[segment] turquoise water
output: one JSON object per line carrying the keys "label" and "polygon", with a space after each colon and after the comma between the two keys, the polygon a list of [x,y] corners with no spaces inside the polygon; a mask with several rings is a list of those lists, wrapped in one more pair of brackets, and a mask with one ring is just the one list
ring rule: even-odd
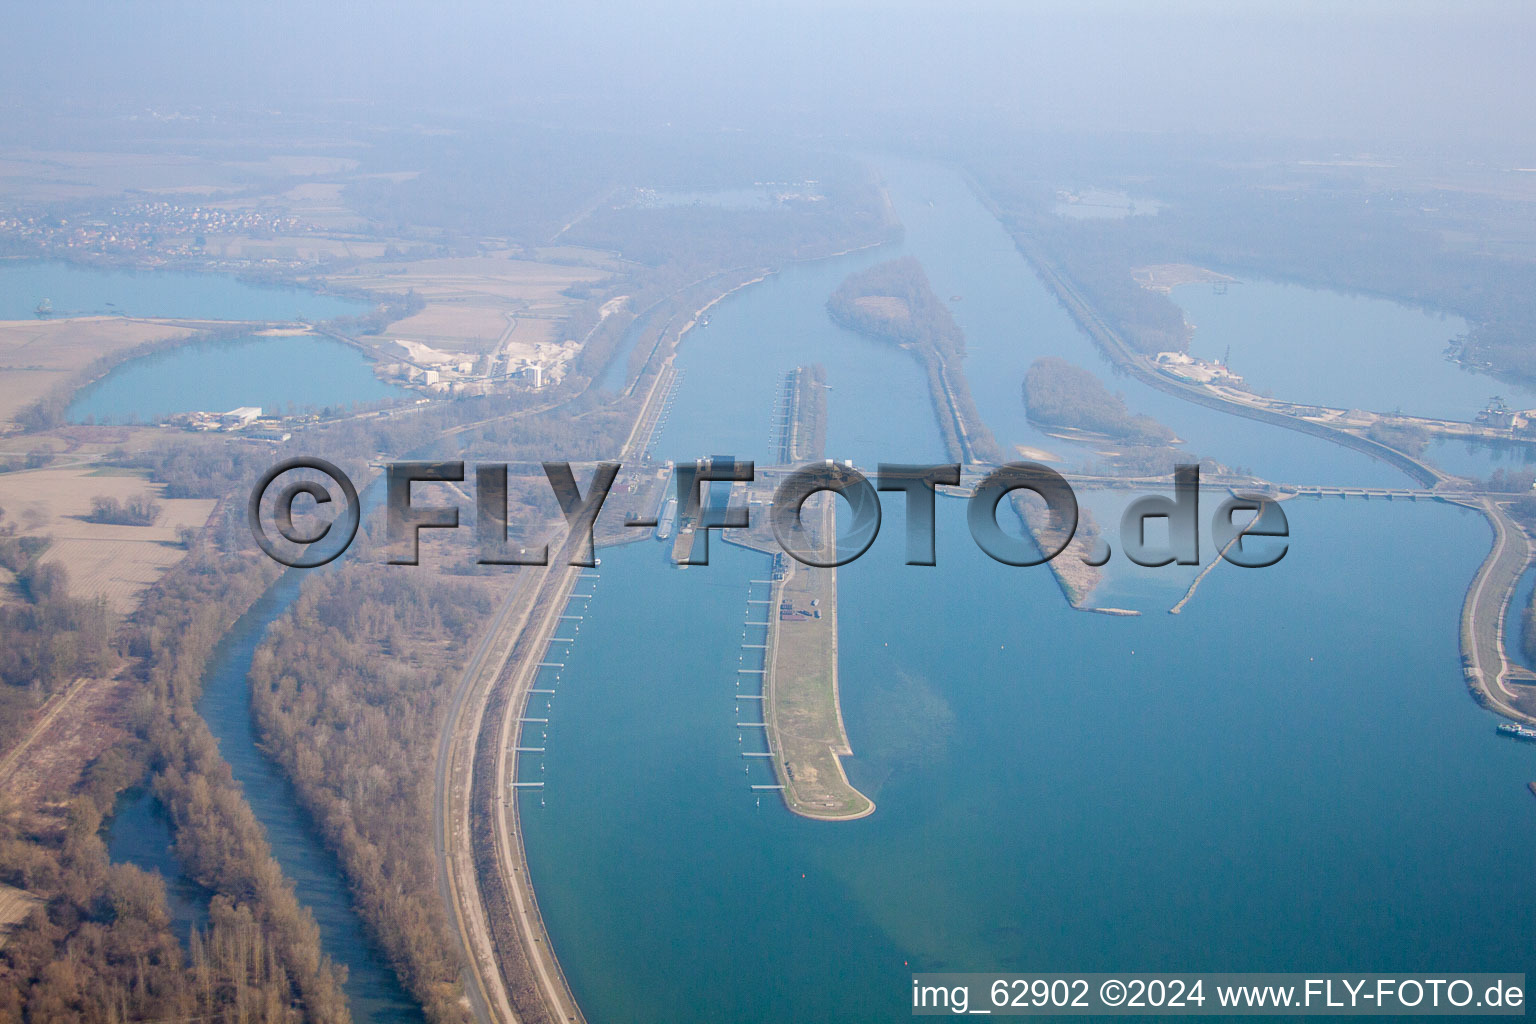
{"label": "turquoise water", "polygon": [[85,267],[59,261],[0,261],[0,319],[32,319],[39,304],[46,299],[53,305],[53,316],[110,315],[226,320],[322,320],[365,312],[370,303],[295,288],[248,283],[230,275],[161,271],[124,271]]}
{"label": "turquoise water", "polygon": [[[872,466],[879,461],[944,460],[944,449],[920,365],[908,352],[837,326],[826,316],[825,299],[849,271],[889,257],[884,251],[829,262],[796,264],[714,307],[726,314],[723,330],[719,313],[706,331],[691,333],[676,362],[686,375],[656,449],[659,458],[686,460],[722,452],[762,460],[770,450],[769,429],[780,376],[797,365],[819,362],[827,368],[828,456]],[[742,324],[754,324],[753,331],[740,330]]]}
{"label": "turquoise water", "polygon": [[[1524,784],[1536,770],[1529,748],[1501,741],[1461,688],[1454,629],[1466,575],[1487,542],[1476,517],[1443,507],[1338,503],[1292,513],[1297,546],[1275,570],[1214,572],[1184,615],[1118,619],[1069,612],[1046,572],[999,567],[964,543],[941,545],[941,566],[923,571],[870,554],[841,573],[842,695],[853,749],[848,772],[880,805],[874,817],[842,826],[808,822],[752,797],[743,768],[732,700],[747,580],[763,559],[718,545],[708,569],[672,571],[652,544],[604,553],[604,594],[567,663],[550,715],[546,806],[524,810],[525,836],[543,911],[566,972],[592,1020],[889,1020],[905,1016],[906,976],[914,969],[1305,969],[1528,968],[1536,925],[1535,826]],[[965,537],[961,502],[941,503],[940,538]],[[1413,592],[1412,603],[1379,597]]]}
{"label": "turquoise water", "polygon": [[659,326],[663,323],[661,310],[659,306],[637,316],[627,329],[616,351],[599,377],[599,387],[616,394],[623,390],[628,378],[630,358],[644,331],[653,326]]}
{"label": "turquoise water", "polygon": [[269,412],[344,410],[354,403],[376,402],[405,396],[410,392],[377,379],[364,355],[347,345],[323,337],[294,335],[255,337],[193,343],[127,361],[79,392],[66,411],[70,422],[127,423],[153,421],[175,413],[194,411],[223,411],[242,406],[258,406]]}
{"label": "turquoise water", "polygon": [[1257,391],[1295,402],[1469,421],[1498,393],[1518,409],[1536,404],[1536,391],[1464,369],[1444,357],[1447,344],[1468,329],[1461,317],[1431,313],[1379,299],[1257,279],[1246,279],[1222,289],[1205,283],[1174,288],[1172,297],[1196,328],[1189,351],[1200,358],[1221,360],[1230,345],[1232,369]]}
{"label": "turquoise water", "polygon": [[1275,481],[1401,486],[1408,480],[1401,472],[1361,454],[1320,439],[1199,407],[1119,375],[1041,282],[1004,229],[977,200],[954,171],[940,165],[888,161],[882,167],[906,231],[901,249],[921,259],[937,293],[948,302],[966,337],[966,371],[979,412],[1005,448],[1022,443],[1058,454],[1069,463],[1095,461],[1092,453],[1039,432],[1026,420],[1021,391],[1024,376],[1033,361],[1047,355],[1059,356],[1095,372],[1111,389],[1122,393],[1131,410],[1152,415],[1173,429],[1189,453],[1250,470]]}
{"label": "turquoise water", "polygon": [[[560,961],[589,1019],[609,1021],[894,1020],[904,1018],[913,970],[1536,970],[1536,820],[1524,784],[1536,775],[1536,750],[1496,738],[1493,718],[1465,697],[1456,638],[1462,595],[1490,540],[1482,518],[1451,506],[1379,502],[1289,503],[1291,554],[1271,570],[1216,569],[1180,617],[1154,610],[1188,583],[1126,573],[1118,585],[1155,609],[1136,619],[1071,612],[1046,569],[1011,569],[988,560],[969,540],[962,501],[939,502],[938,568],[902,566],[900,503],[888,502],[880,540],[840,576],[841,695],[854,755],[845,768],[879,807],[869,819],[836,825],[802,820],[747,788],[770,771],[738,755],[758,738],[738,730],[737,667],[746,663],[749,580],[762,578],[766,558],[715,542],[709,567],[675,571],[655,543],[604,551],[603,584],[548,707],[545,804],[522,810],[530,868]],[[869,462],[938,457],[940,444],[922,379],[910,357],[836,329],[820,307],[848,271],[899,251],[896,247],[786,272],[719,304],[706,333],[691,335],[678,360],[688,372],[657,452],[664,458],[723,452],[764,457],[776,374],[813,358],[829,366],[829,454]],[[907,239],[968,331],[970,377],[982,413],[1004,443],[1035,443],[1016,403],[1022,372],[1037,355],[1058,351],[1090,366],[1097,356],[945,170],[886,167]],[[1286,479],[1402,483],[1398,472],[1312,438],[1225,417],[1119,381],[1133,406],[1163,417],[1204,453]],[[1091,499],[1113,510],[1123,497]]]}

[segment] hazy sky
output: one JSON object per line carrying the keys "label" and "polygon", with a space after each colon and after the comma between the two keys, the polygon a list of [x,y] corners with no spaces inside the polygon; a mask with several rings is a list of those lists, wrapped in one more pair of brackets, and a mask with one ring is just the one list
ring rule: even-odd
{"label": "hazy sky", "polygon": [[1023,127],[1238,131],[1283,135],[1519,142],[1536,137],[1536,70],[1528,49],[1536,33],[1536,4],[1475,2],[1235,3],[877,3],[858,0],[764,3],[433,3],[414,6],[316,1],[274,3],[11,3],[0,45],[0,89],[9,103],[36,106],[58,98],[180,106],[229,101],[284,108],[308,101],[348,100],[462,110],[503,107],[604,115],[621,124],[671,120],[706,127],[786,120],[840,132],[867,119],[898,117],[929,126],[959,120]]}

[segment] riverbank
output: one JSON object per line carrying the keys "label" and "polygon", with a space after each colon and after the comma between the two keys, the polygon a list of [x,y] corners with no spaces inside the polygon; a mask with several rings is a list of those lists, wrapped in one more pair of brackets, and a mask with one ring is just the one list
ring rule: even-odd
{"label": "riverbank", "polygon": [[[479,1020],[583,1021],[582,1012],[561,968],[537,903],[524,846],[518,771],[528,700],[577,581],[597,574],[569,564],[570,544],[550,553],[549,566],[519,569],[519,583],[507,597],[460,682],[440,740],[437,760],[434,833],[440,885],[464,959],[472,1005]],[[678,344],[708,308],[750,281],[719,293],[669,339],[665,324],[628,394],[650,379],[619,458],[625,465],[644,457],[653,443],[676,378],[673,361]],[[615,504],[641,516],[654,509],[667,476],[644,465],[643,484]],[[607,528],[607,516],[596,543],[609,545],[645,539],[641,530]]]}
{"label": "riverbank", "polygon": [[[1461,621],[1461,648],[1467,683],[1476,700],[1511,719],[1536,724],[1536,693],[1526,694],[1509,689],[1508,681],[1529,676],[1534,684],[1536,677],[1513,663],[1505,653],[1504,616],[1519,577],[1532,560],[1529,542],[1523,530],[1492,499],[1482,498],[1470,506],[1481,509],[1495,532],[1493,548],[1469,587]],[[1309,419],[1286,414],[1223,395],[1211,388],[1178,382],[1148,367],[1116,334],[1039,251],[1021,239],[1015,239],[1021,253],[1034,265],[1041,277],[1115,365],[1153,387],[1198,404],[1315,435],[1370,454],[1397,467],[1430,488],[1448,479],[1445,473],[1387,444]],[[1177,615],[1205,575],[1203,571],[1184,599],[1169,611]]]}
{"label": "riverbank", "polygon": [[[739,280],[725,289],[716,291],[705,301],[694,309],[687,320],[675,330],[669,343],[668,334],[679,314],[673,313],[657,332],[656,338],[634,378],[622,392],[625,397],[632,397],[648,373],[655,373],[668,364],[686,335],[701,324],[710,309],[731,295],[753,284],[760,283],[776,272],[767,268],[735,268],[717,273],[701,281],[696,281],[660,301],[665,302],[682,293],[716,278],[727,275],[738,276],[743,273],[757,275]],[[625,359],[633,363],[634,352],[615,353],[614,360]],[[636,321],[653,311],[654,306],[637,315]]]}
{"label": "riverbank", "polygon": [[1076,528],[1070,537],[1066,537],[1064,525],[1053,522],[1053,515],[1043,502],[1025,492],[1016,491],[1010,497],[1012,506],[1042,555],[1060,549],[1047,563],[1069,605],[1076,610],[1090,610],[1088,602],[1103,579],[1102,562],[1096,562],[1100,538],[1097,524],[1087,510],[1080,509]]}
{"label": "riverbank", "polygon": [[[911,256],[883,263],[849,275],[828,299],[827,310],[833,321],[848,329],[911,350],[924,367],[934,412],[950,458],[961,463],[1002,462],[1002,452],[977,411],[965,374],[959,367],[965,356],[964,336],[948,307],[934,291],[921,264]],[[951,373],[951,363],[958,367]]]}
{"label": "riverbank", "polygon": [[[1476,701],[1516,721],[1536,724],[1536,691],[1528,694],[1509,689],[1508,682],[1531,674],[1512,663],[1505,653],[1503,618],[1519,577],[1533,559],[1526,533],[1492,499],[1480,498],[1471,507],[1481,508],[1494,530],[1494,546],[1469,587],[1461,619],[1460,641],[1466,682]],[[1382,442],[1310,419],[1279,412],[1224,395],[1211,388],[1176,381],[1149,367],[1144,359],[1132,351],[1041,253],[1024,239],[1015,237],[1016,246],[1082,327],[1093,338],[1113,364],[1149,385],[1200,405],[1314,435],[1366,453],[1396,467],[1431,489],[1449,478],[1442,471]]]}
{"label": "riverbank", "polygon": [[[1323,960],[1341,950],[1412,951],[1430,943],[1441,958],[1500,958],[1531,934],[1520,848],[1529,847],[1527,780],[1530,748],[1492,737],[1485,714],[1444,681],[1455,656],[1445,627],[1485,546],[1456,512],[1403,502],[1308,504],[1307,539],[1276,570],[1206,579],[1206,597],[1172,620],[1072,614],[1043,575],[999,567],[967,540],[963,503],[938,502],[939,570],[905,567],[894,535],[839,575],[839,691],[855,758],[844,760],[850,779],[880,804],[863,825],[820,827],[752,794],[748,782],[776,782],[767,766],[739,756],[762,732],[732,728],[736,666],[761,667],[739,645],[748,585],[769,561],[715,541],[709,569],[673,570],[657,544],[603,552],[602,615],[585,621],[550,732],[548,805],[523,816],[539,896],[564,966],[592,1018],[677,1021],[898,1019],[902,965],[1082,957],[1124,962],[1153,947],[1187,958]],[[821,304],[846,267],[764,284],[717,308],[696,352],[663,444],[683,457],[719,451],[763,458],[777,378],[794,365],[823,359],[833,385],[828,452],[867,466],[884,457],[945,462],[920,374],[905,353],[824,328]],[[953,248],[979,258],[946,274],[933,259],[934,285],[979,312],[986,288],[1042,291],[1027,273],[966,283],[1012,255],[968,229]],[[1017,339],[980,319],[967,366],[982,402],[981,343],[989,336],[1034,353],[1046,330],[1020,317]],[[959,222],[961,196],[923,179],[907,189],[914,205]],[[1123,591],[1165,610],[1179,594],[1151,579]],[[1227,462],[1250,462],[1249,441],[1270,429],[1230,419],[1244,433]],[[1200,863],[1199,900],[1177,866]],[[1259,812],[1273,829],[1233,829]],[[1388,885],[1402,897],[1385,909],[1374,895]],[[1008,373],[1005,399],[1016,406],[1019,375]],[[1327,448],[1291,433],[1276,442]],[[1035,438],[1010,426],[1002,441]]]}
{"label": "riverbank", "polygon": [[[1468,505],[1483,512],[1494,532],[1492,549],[1468,587],[1461,618],[1460,639],[1465,680],[1476,701],[1506,717],[1526,724],[1536,724],[1536,675],[1515,664],[1507,655],[1504,624],[1507,607],[1521,575],[1534,560],[1530,542],[1524,530],[1492,499],[1484,497]],[[1511,684],[1525,687],[1525,693],[1511,688]]]}

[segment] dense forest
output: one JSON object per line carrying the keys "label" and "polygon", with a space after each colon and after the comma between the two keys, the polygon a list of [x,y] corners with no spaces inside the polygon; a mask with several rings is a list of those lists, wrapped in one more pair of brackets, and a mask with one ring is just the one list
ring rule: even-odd
{"label": "dense forest", "polygon": [[40,843],[13,808],[0,815],[0,881],[46,896],[47,903],[35,909],[0,948],[0,1020],[38,1022],[76,1019],[98,1021],[184,1018],[196,1010],[181,949],[170,932],[161,879],[131,866],[110,864],[98,833],[102,810],[87,796],[72,799],[60,835]]}
{"label": "dense forest", "polygon": [[1058,357],[1045,357],[1034,362],[1027,371],[1023,386],[1023,398],[1029,419],[1041,426],[1085,430],[1136,444],[1165,444],[1173,439],[1173,432],[1149,416],[1132,414],[1119,395],[1112,394],[1094,374]]}
{"label": "dense forest", "polygon": [[[277,575],[276,565],[256,554],[226,552],[204,542],[152,590],[134,618],[129,651],[144,664],[148,723],[143,729],[149,751],[155,793],[170,812],[176,837],[175,851],[187,873],[227,903],[237,924],[248,918],[269,951],[265,987],[284,1003],[300,1006],[308,1019],[348,1019],[336,969],[320,951],[318,932],[309,911],[300,905],[272,855],[262,830],[194,705],[200,695],[204,670],[221,636]],[[229,508],[225,518],[239,520],[238,511]],[[206,948],[219,937],[209,936]]]}
{"label": "dense forest", "polygon": [[[521,463],[510,482],[514,531],[542,523],[551,500],[536,461],[614,458],[633,423],[639,398],[606,396],[591,385],[619,350],[639,310],[656,309],[628,368],[641,394],[658,370],[643,361],[658,341],[668,342],[696,308],[768,266],[888,239],[897,229],[875,180],[856,163],[796,153],[771,169],[770,180],[807,183],[803,194],[762,210],[697,205],[650,208],[612,192],[607,163],[585,161],[578,139],[566,151],[538,154],[456,141],[424,162],[420,178],[353,185],[349,195],[435,252],[479,251],[488,230],[620,249],[637,263],[594,293],[564,330],[591,343],[568,378],[538,393],[519,391],[429,405],[390,417],[359,416],[312,426],[286,445],[256,446],[226,437],[177,437],[144,450],[112,452],[106,463],[141,470],[169,498],[217,498],[222,503],[207,527],[183,538],[188,557],[160,578],[126,622],[70,596],[62,570],[41,562],[47,540],[0,533],[0,558],[22,600],[0,607],[0,751],[22,733],[44,699],[84,673],[112,673],[135,684],[120,724],[126,736],[39,808],[0,808],[0,881],[38,897],[37,906],[0,947],[0,1021],[250,1020],[347,1022],[339,971],[323,955],[314,921],[297,899],[196,706],[207,663],[219,639],[275,578],[276,566],[251,552],[244,493],[262,470],[289,454],[316,454],[340,464],[362,487],[377,453]],[[258,726],[343,865],[363,917],[407,987],[435,1022],[465,1019],[462,991],[435,888],[429,839],[431,760],[442,708],[473,630],[485,620],[495,579],[465,578],[456,561],[436,575],[357,565],[311,581],[287,618],[276,625],[251,670]],[[122,790],[146,781],[173,824],[173,852],[185,873],[211,893],[207,926],[184,948],[174,939],[162,881],[131,866],[110,864],[99,832]],[[751,178],[717,154],[713,168],[692,154],[642,181],[657,188],[729,188]],[[141,346],[100,361],[20,414],[30,431],[59,426],[73,386],[118,361],[183,341]],[[460,187],[465,179],[482,184],[490,167],[516,172],[530,163],[578,167],[571,177],[543,177],[559,195]],[[157,512],[150,502],[103,502],[92,513],[102,522],[143,521]],[[374,331],[419,304],[410,295],[339,326]],[[931,380],[964,349],[956,330],[926,356]],[[631,300],[599,324],[605,296],[621,286]],[[378,158],[418,161],[382,140]]]}
{"label": "dense forest", "polygon": [[492,611],[487,585],[362,562],[309,582],[288,615],[274,624],[253,663],[251,677],[256,718],[264,741],[296,786],[300,799],[338,855],[354,893],[357,907],[406,986],[434,1023],[468,1021],[444,907],[438,897],[430,831],[436,742],[444,709],[474,633]]}
{"label": "dense forest", "polygon": [[[36,808],[0,808],[0,879],[41,899],[0,948],[0,1019],[17,1021],[206,1019],[348,1021],[336,971],[321,952],[314,922],[273,859],[261,829],[195,708],[205,665],[218,639],[276,575],[272,562],[239,553],[243,540],[221,547],[237,517],[226,508],[223,522],[210,527],[185,560],[148,591],[141,607],[115,636],[94,610],[71,606],[61,575],[34,571],[28,608],[9,607],[4,650],[18,673],[63,680],[93,664],[40,671],[37,659],[68,649],[62,641],[74,635],[77,648],[96,659],[124,657],[140,685],[124,716],[128,737],[96,758],[77,781]],[[162,882],[130,866],[110,864],[98,831],[121,790],[146,777],[176,826],[174,851],[188,875],[213,892],[209,922],[185,954],[171,933]],[[83,615],[82,629],[70,629],[70,615]]]}
{"label": "dense forest", "polygon": [[827,307],[834,320],[861,333],[887,338],[914,348],[933,347],[946,358],[964,356],[964,337],[948,307],[934,292],[920,261],[908,256],[878,264],[848,276],[828,300]]}

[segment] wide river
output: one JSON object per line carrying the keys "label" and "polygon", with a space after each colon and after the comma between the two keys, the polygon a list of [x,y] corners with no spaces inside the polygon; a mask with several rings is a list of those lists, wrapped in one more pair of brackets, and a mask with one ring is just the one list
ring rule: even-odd
{"label": "wide river", "polygon": [[[799,819],[748,785],[771,781],[766,767],[738,755],[758,742],[733,695],[756,636],[746,596],[767,560],[715,540],[709,566],[678,572],[652,542],[606,550],[578,641],[558,648],[566,664],[555,694],[531,713],[552,720],[521,771],[546,781],[545,798],[521,801],[532,878],[561,964],[592,1022],[906,1019],[913,970],[1536,971],[1536,811],[1524,784],[1536,777],[1536,749],[1502,740],[1462,686],[1456,632],[1462,594],[1490,540],[1482,518],[1453,506],[1374,502],[1290,502],[1291,553],[1271,570],[1215,569],[1181,616],[1166,615],[1192,571],[1132,568],[1119,552],[1116,518],[1127,494],[1082,493],[1117,547],[1099,602],[1143,610],[1135,619],[1071,611],[1046,569],[1011,569],[990,561],[969,540],[962,501],[940,501],[937,568],[900,565],[901,503],[888,500],[881,540],[840,576],[841,702],[854,753],[847,773],[879,806],[870,818],[836,825]],[[834,327],[824,300],[849,271],[904,252],[918,257],[968,335],[967,371],[980,412],[1005,446],[1030,445],[1077,465],[1095,456],[1037,431],[1024,420],[1019,384],[1035,357],[1060,354],[1109,378],[1111,372],[953,171],[889,162],[884,167],[906,234],[899,246],[793,267],[720,303],[680,350],[686,376],[657,452],[664,459],[726,453],[765,460],[778,376],[800,363],[823,362],[830,382],[828,454],[860,462],[942,460],[941,441],[919,368],[906,353]],[[363,937],[335,869],[252,741],[245,677],[252,648],[293,595],[286,582],[240,623],[212,665],[202,707],[304,901],[317,911],[327,952],[353,970],[348,989],[358,1021],[408,1018],[412,1012]],[[1122,378],[1112,382],[1133,408],[1166,421],[1193,452],[1285,482],[1403,485],[1399,472],[1321,440],[1201,409]],[[154,861],[152,801],[113,846]],[[196,922],[196,898],[178,890],[183,929]]]}
{"label": "wide river", "polygon": [[[842,706],[853,749],[847,773],[879,806],[870,818],[838,825],[803,820],[748,788],[770,774],[738,753],[754,742],[736,694],[752,578],[762,578],[765,558],[714,542],[709,567],[677,572],[650,542],[607,551],[578,642],[557,648],[567,666],[548,710],[547,751],[522,766],[546,784],[544,801],[522,801],[530,869],[556,952],[591,1021],[904,1020],[913,970],[1536,970],[1536,811],[1524,784],[1536,777],[1536,749],[1501,740],[1462,684],[1456,633],[1462,594],[1490,540],[1480,516],[1440,504],[1290,502],[1291,553],[1271,570],[1216,569],[1180,617],[1166,615],[1189,573],[1109,565],[1116,601],[1146,612],[1130,619],[1071,611],[1046,569],[1011,569],[989,561],[969,540],[961,501],[940,501],[937,568],[900,565],[900,503],[888,502],[881,540],[840,576]],[[835,328],[824,314],[825,299],[849,271],[905,251],[919,257],[968,334],[967,371],[981,412],[1004,445],[1031,444],[1075,462],[1086,457],[1025,423],[1018,387],[1033,358],[1059,353],[1108,377],[1108,369],[955,173],[940,168],[887,164],[887,179],[907,233],[900,246],[790,269],[721,303],[679,354],[687,374],[657,453],[677,459],[721,452],[764,459],[777,375],[803,362],[824,362],[830,382],[828,455],[868,463],[943,457],[920,372],[907,354]],[[1286,481],[1405,484],[1398,472],[1323,441],[1203,410],[1120,378],[1130,406],[1163,418],[1197,452]],[[1124,499],[1084,496],[1112,514]]]}

